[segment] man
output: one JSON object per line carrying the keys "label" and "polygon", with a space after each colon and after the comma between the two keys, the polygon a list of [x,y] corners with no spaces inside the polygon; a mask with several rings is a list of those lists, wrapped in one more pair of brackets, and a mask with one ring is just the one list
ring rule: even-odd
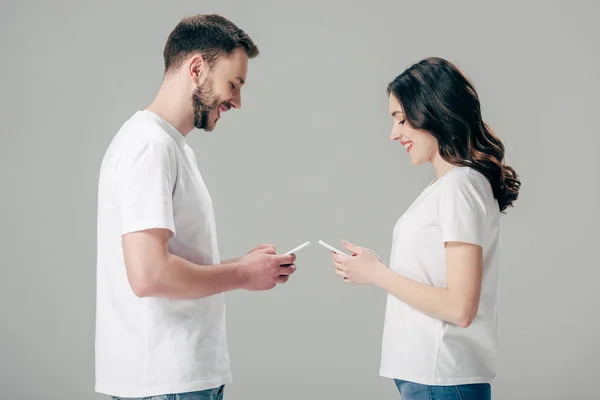
{"label": "man", "polygon": [[238,259],[221,262],[219,255],[212,200],[198,169],[194,153],[186,143],[186,135],[195,128],[212,131],[222,114],[241,105],[241,89],[246,79],[248,60],[257,56],[259,51],[249,36],[227,19],[216,15],[199,15],[182,20],[171,33],[164,49],[165,71],[163,82],[156,97],[149,107],[134,114],[116,134],[103,159],[98,186],[98,221],[96,363],[96,391],[118,398],[221,399],[225,385],[232,381],[226,338],[224,292],[238,289],[268,290],[286,281],[295,270],[295,255],[278,255],[272,245],[261,245]]}

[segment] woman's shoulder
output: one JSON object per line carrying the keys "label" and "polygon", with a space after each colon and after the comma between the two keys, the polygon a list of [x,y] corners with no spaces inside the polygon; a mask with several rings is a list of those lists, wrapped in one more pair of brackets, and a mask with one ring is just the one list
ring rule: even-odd
{"label": "woman's shoulder", "polygon": [[485,175],[479,171],[469,166],[457,166],[447,173],[446,179],[444,179],[443,186],[443,190],[446,191],[469,193],[493,201],[493,192],[491,184]]}
{"label": "woman's shoulder", "polygon": [[489,182],[485,176],[479,171],[471,167],[467,166],[455,166],[452,170],[448,172],[445,180],[447,185],[466,184],[478,184],[487,183],[489,186]]}

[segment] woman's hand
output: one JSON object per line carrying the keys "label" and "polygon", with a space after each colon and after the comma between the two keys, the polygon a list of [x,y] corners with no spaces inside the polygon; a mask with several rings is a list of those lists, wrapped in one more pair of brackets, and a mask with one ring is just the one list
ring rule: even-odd
{"label": "woman's hand", "polygon": [[344,282],[355,284],[375,284],[376,280],[386,271],[387,267],[376,254],[369,249],[354,245],[346,241],[342,241],[344,248],[351,252],[351,256],[337,254],[332,251],[332,259],[333,265],[336,269],[336,274],[344,278]]}

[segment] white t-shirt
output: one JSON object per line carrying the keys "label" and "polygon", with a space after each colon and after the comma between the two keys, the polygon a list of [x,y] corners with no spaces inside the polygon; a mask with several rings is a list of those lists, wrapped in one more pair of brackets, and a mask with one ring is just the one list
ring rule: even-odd
{"label": "white t-shirt", "polygon": [[144,110],[136,113],[123,125],[112,141],[102,161],[98,191],[96,357],[96,391],[120,397],[140,397],[208,389],[229,383],[232,379],[226,336],[224,294],[193,300],[182,300],[155,298],[140,298],[135,295],[129,283],[123,258],[121,236],[126,233],[151,228],[165,228],[172,231],[168,246],[169,252],[198,264],[216,264],[220,262],[212,201],[198,168],[193,150],[187,145],[185,137],[166,121],[154,113]]}
{"label": "white t-shirt", "polygon": [[498,309],[497,305],[498,289],[500,212],[490,184],[482,174],[468,167],[456,167],[427,187],[397,222],[394,228],[390,265],[391,270],[418,282],[439,287],[446,287],[446,267],[444,242],[455,241],[477,244],[483,246],[483,280],[478,314],[469,327],[465,328],[429,316],[407,305],[391,294],[387,296],[380,371],[380,376],[430,385],[453,385],[473,383],[490,382],[496,375],[495,363],[498,344]]}

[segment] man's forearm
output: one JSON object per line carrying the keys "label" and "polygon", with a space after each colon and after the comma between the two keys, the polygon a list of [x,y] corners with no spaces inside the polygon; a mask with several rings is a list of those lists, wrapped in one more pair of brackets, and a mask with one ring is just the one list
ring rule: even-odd
{"label": "man's forearm", "polygon": [[219,263],[222,265],[225,264],[231,264],[239,262],[241,259],[241,257],[237,257],[237,258],[225,260],[223,260]]}
{"label": "man's forearm", "polygon": [[168,254],[164,265],[153,269],[154,273],[149,282],[143,295],[149,297],[156,297],[176,299],[192,299],[205,297],[220,293],[242,288],[241,276],[236,262],[226,264],[208,265],[198,265],[172,254]]}

